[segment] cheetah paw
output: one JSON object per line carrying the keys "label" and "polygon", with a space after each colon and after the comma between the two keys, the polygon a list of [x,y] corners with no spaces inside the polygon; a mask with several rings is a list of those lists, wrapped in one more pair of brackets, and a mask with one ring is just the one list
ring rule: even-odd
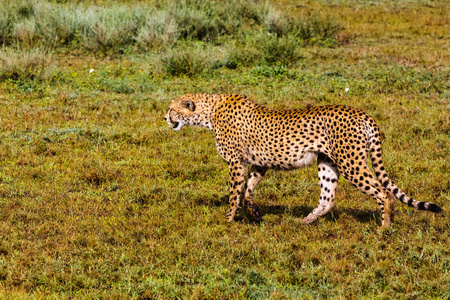
{"label": "cheetah paw", "polygon": [[300,222],[304,224],[309,225],[315,222],[316,220],[316,218],[314,218],[307,216],[309,217],[306,217],[302,219],[301,220]]}

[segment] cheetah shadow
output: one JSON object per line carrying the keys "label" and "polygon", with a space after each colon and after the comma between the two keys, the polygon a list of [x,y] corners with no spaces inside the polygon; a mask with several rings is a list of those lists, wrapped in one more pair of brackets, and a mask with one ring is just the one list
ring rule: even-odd
{"label": "cheetah shadow", "polygon": [[[332,212],[322,217],[329,221],[336,221],[343,215],[350,215],[357,221],[361,223],[367,223],[371,222],[375,219],[379,221],[380,219],[380,215],[378,211],[374,210],[363,209],[342,208],[336,207]],[[269,215],[277,215],[281,217],[284,215],[291,215],[296,218],[301,219],[305,218],[315,207],[304,205],[291,206],[275,205],[258,205],[262,216]],[[200,197],[194,200],[196,205],[203,205],[215,207],[219,207],[228,206],[229,195],[225,195],[221,196],[217,195],[213,195],[208,197]],[[241,222],[258,224],[262,222],[254,219],[245,208],[242,208],[237,216],[235,220]]]}
{"label": "cheetah shadow", "polygon": [[[332,212],[325,215],[321,217],[329,221],[336,221],[343,215],[348,215],[352,216],[355,220],[361,223],[367,223],[371,222],[376,218],[377,220],[381,218],[378,212],[374,210],[365,210],[344,208],[340,208],[336,207]],[[301,219],[305,218],[315,207],[303,205],[291,206],[290,207],[279,205],[270,205],[268,206],[260,205],[261,212],[263,216],[271,214],[274,215],[291,215],[296,218]]]}

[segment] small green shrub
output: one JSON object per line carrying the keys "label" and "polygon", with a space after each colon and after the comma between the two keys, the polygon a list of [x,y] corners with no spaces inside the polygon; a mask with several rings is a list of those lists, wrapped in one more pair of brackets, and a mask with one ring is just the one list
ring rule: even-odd
{"label": "small green shrub", "polygon": [[133,88],[127,81],[123,80],[119,80],[116,87],[115,87],[114,91],[117,93],[130,94],[134,93],[134,89]]}
{"label": "small green shrub", "polygon": [[222,65],[229,69],[235,69],[241,66],[250,66],[256,62],[261,58],[261,53],[254,47],[249,43],[245,44],[233,43],[225,46],[226,57]]}
{"label": "small green shrub", "polygon": [[175,20],[176,20],[180,38],[196,40],[207,40],[226,33],[226,30],[222,21],[218,17],[218,16],[211,11],[211,7],[207,10],[201,10],[184,5],[180,6],[176,5],[177,9],[172,11]]}
{"label": "small green shrub", "polygon": [[257,76],[268,77],[275,77],[282,78],[284,77],[295,78],[296,74],[295,70],[288,69],[287,67],[283,65],[278,64],[274,66],[260,65],[259,65],[252,69],[252,74]]}
{"label": "small green shrub", "polygon": [[198,48],[192,48],[187,46],[183,46],[178,48],[170,50],[161,58],[163,65],[164,70],[171,75],[180,76],[185,75],[191,77],[199,74],[203,72],[207,67],[207,62],[208,58],[205,50]]}
{"label": "small green shrub", "polygon": [[36,13],[37,4],[35,1],[29,0],[21,0],[17,1],[15,6],[11,6],[16,10],[16,12],[20,17],[24,19],[33,17]]}
{"label": "small green shrub", "polygon": [[84,30],[81,36],[81,42],[84,47],[95,52],[100,52],[106,55],[110,52],[116,53],[121,52],[126,48],[135,43],[135,36],[138,31],[138,29],[143,21],[143,17],[138,9],[131,10],[125,7],[113,7],[111,8],[91,8],[88,12],[85,22],[86,30]]}
{"label": "small green shrub", "polygon": [[80,20],[76,14],[68,14],[61,8],[57,7],[52,10],[52,13],[49,13],[46,21],[43,27],[43,39],[50,45],[55,47],[60,46],[73,46],[79,44],[79,24]]}
{"label": "small green shrub", "polygon": [[255,39],[255,47],[262,52],[262,61],[268,64],[272,64],[279,63],[282,65],[289,66],[295,64],[301,57],[301,56],[298,50],[300,46],[299,41],[291,37],[278,37],[273,34],[262,34]]}

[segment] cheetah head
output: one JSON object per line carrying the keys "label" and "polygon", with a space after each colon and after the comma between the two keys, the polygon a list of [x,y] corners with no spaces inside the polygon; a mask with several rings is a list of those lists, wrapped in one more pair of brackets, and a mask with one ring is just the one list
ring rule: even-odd
{"label": "cheetah head", "polygon": [[198,126],[207,128],[211,130],[212,129],[211,118],[213,111],[212,102],[206,94],[189,94],[180,97],[172,101],[169,106],[169,110],[164,118],[168,124],[172,126],[174,130],[180,130],[184,126]]}

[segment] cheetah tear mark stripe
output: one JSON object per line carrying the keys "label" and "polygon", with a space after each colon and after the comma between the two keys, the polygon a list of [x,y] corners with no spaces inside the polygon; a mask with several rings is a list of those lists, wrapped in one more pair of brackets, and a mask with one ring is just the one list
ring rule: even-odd
{"label": "cheetah tear mark stripe", "polygon": [[403,203],[418,210],[424,210],[436,213],[441,213],[442,209],[437,205],[432,203],[419,201],[412,198],[408,196],[397,186],[396,186],[388,176],[384,167],[382,159],[382,153],[381,144],[380,131],[376,123],[372,119],[367,125],[368,142],[372,163],[373,168],[378,179],[386,189],[392,193],[398,199]]}

